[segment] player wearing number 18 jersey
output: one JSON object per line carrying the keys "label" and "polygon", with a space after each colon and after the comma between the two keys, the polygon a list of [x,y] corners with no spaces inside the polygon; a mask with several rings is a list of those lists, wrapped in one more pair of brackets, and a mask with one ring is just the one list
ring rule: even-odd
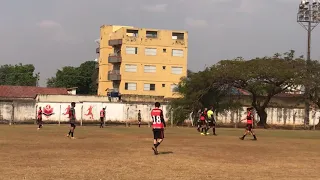
{"label": "player wearing number 18 jersey", "polygon": [[151,110],[151,115],[153,123],[152,127],[153,129],[154,143],[154,147],[152,147],[153,150],[155,155],[159,154],[157,149],[159,145],[160,145],[164,138],[164,129],[166,126],[165,119],[164,121],[163,111],[158,107],[160,107],[160,103],[158,102],[155,103],[155,108]]}

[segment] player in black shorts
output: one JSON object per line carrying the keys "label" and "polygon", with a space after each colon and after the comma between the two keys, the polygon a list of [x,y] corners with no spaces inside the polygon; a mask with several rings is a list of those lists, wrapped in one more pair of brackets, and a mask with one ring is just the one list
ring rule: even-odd
{"label": "player in black shorts", "polygon": [[164,129],[166,126],[166,124],[164,118],[163,112],[160,108],[160,103],[158,102],[155,103],[155,107],[151,112],[151,116],[153,123],[152,128],[154,139],[154,147],[152,147],[152,151],[153,150],[155,155],[158,155],[158,147],[162,142],[164,138]]}
{"label": "player in black shorts", "polygon": [[71,107],[69,111],[70,128],[69,133],[67,135],[67,137],[70,137],[71,135],[71,139],[74,139],[74,131],[76,127],[76,123],[75,108],[75,102],[72,102],[71,105]]}

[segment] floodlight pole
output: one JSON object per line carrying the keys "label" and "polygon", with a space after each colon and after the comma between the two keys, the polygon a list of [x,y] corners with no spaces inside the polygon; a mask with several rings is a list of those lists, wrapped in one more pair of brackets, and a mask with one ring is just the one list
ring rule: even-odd
{"label": "floodlight pole", "polygon": [[313,3],[308,1],[309,0],[302,0],[299,6],[299,10],[297,16],[297,21],[303,28],[307,30],[308,35],[307,42],[307,50],[306,71],[306,76],[307,78],[304,85],[305,89],[304,95],[305,97],[305,109],[304,126],[305,130],[309,123],[309,118],[310,106],[309,97],[310,89],[309,85],[310,79],[310,75],[311,55],[311,34],[313,29],[319,24],[320,20],[320,1],[313,1]]}

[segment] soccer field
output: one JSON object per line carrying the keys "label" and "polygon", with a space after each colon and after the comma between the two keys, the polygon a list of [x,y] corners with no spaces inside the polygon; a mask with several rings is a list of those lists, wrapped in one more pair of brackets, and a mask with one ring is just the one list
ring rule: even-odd
{"label": "soccer field", "polygon": [[258,141],[251,141],[252,137],[248,136],[243,142],[237,138],[243,134],[243,129],[217,129],[218,136],[202,136],[193,128],[168,128],[165,132],[165,139],[159,148],[160,155],[155,156],[151,148],[153,144],[151,129],[146,127],[139,128],[135,127],[106,127],[100,130],[98,126],[85,126],[76,128],[75,135],[77,139],[73,140],[66,137],[68,130],[68,125],[45,125],[43,129],[37,132],[35,125],[18,125],[14,126],[0,125],[0,179],[7,180],[11,179],[48,180],[68,179],[107,180],[117,179],[140,180],[159,179],[164,180],[170,179],[177,180],[215,179],[228,180],[246,179],[309,180],[320,179],[320,132],[306,131],[256,130]]}

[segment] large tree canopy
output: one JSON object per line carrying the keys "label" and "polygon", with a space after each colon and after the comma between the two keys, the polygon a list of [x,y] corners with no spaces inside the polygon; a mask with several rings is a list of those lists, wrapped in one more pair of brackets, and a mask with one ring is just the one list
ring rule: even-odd
{"label": "large tree canopy", "polygon": [[60,70],[57,71],[56,76],[48,79],[47,82],[47,86],[50,87],[65,87],[67,88],[76,87],[78,88],[77,93],[82,94],[96,94],[97,89],[96,82],[98,75],[97,71],[95,67],[96,66],[96,62],[92,61],[87,61],[83,63],[78,67],[74,67],[68,66],[64,67]]}
{"label": "large tree canopy", "polygon": [[256,110],[260,118],[259,125],[266,127],[267,125],[267,114],[265,110],[270,102],[271,98],[278,94],[288,91],[288,89],[296,85],[296,79],[301,78],[305,68],[305,61],[299,58],[294,58],[294,51],[290,51],[283,56],[278,53],[271,57],[256,58],[249,60],[244,60],[243,58],[239,57],[233,60],[223,60],[209,68],[197,73],[192,73],[181,81],[177,90],[182,96],[182,98],[172,101],[171,106],[175,109],[179,109],[178,113],[188,114],[186,112],[193,112],[199,108],[212,106],[216,107],[218,111],[223,111],[239,105],[235,93],[232,93],[234,89],[242,89],[247,91],[251,94],[252,105]]}
{"label": "large tree canopy", "polygon": [[13,65],[4,65],[0,66],[0,85],[7,85],[26,86],[36,86],[39,79],[39,73],[35,73],[35,69],[34,65],[30,64],[26,64],[24,65],[20,63],[21,64]]}
{"label": "large tree canopy", "polygon": [[278,57],[266,57],[262,58],[258,58],[247,61],[241,60],[231,60],[220,61],[215,67],[219,73],[217,74],[221,80],[221,84],[227,84],[234,87],[246,90],[251,93],[252,105],[256,110],[260,118],[259,125],[266,126],[267,122],[267,114],[265,110],[270,102],[271,98],[280,93],[287,91],[291,87],[295,86],[296,79],[300,77],[304,67],[304,61],[300,59],[290,59]]}

